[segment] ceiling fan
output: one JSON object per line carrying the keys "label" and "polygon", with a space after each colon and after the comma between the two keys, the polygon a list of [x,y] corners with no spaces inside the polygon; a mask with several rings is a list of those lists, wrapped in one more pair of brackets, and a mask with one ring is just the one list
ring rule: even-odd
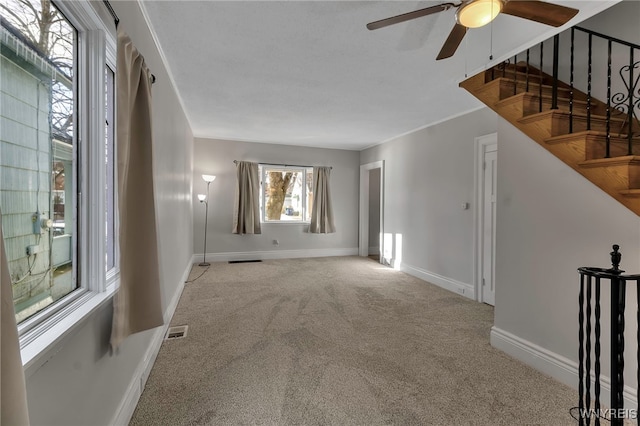
{"label": "ceiling fan", "polygon": [[369,23],[366,28],[373,30],[451,9],[456,7],[456,22],[436,59],[439,60],[451,57],[456,51],[468,29],[481,27],[491,22],[498,14],[502,13],[557,27],[566,23],[578,13],[577,9],[558,5],[542,1],[532,0],[463,0],[460,4],[445,3]]}

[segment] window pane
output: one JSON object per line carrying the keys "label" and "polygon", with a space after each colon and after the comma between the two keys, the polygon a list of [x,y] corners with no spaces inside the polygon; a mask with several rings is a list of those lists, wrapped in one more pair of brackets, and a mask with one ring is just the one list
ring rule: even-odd
{"label": "window pane", "polygon": [[267,166],[264,173],[264,201],[262,204],[265,210],[264,215],[265,221],[303,221],[306,215],[305,197],[306,193],[303,193],[305,186],[305,169],[292,169],[270,168]]}
{"label": "window pane", "polygon": [[105,139],[106,186],[105,190],[106,204],[106,270],[108,271],[115,266],[115,190],[115,158],[114,135],[114,72],[107,66],[105,69],[105,105],[106,110]]}
{"label": "window pane", "polygon": [[75,99],[74,82],[76,31],[58,10],[49,1],[5,0],[0,5],[2,18],[1,36],[0,133],[0,192],[4,234],[17,318],[19,322],[48,306],[77,288],[73,265],[74,256],[76,192],[75,131]]}

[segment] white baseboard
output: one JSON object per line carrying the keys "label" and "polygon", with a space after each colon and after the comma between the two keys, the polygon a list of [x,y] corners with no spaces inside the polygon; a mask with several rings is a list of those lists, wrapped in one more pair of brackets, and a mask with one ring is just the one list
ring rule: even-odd
{"label": "white baseboard", "polygon": [[[263,260],[284,259],[299,258],[322,257],[345,256],[354,256],[358,255],[358,248],[336,248],[332,249],[312,249],[290,250],[277,250],[261,251],[241,252],[207,253],[206,258],[207,262],[223,262],[239,260]],[[192,263],[197,263],[201,262],[203,258],[203,254],[194,254],[192,258]]]}
{"label": "white baseboard", "polygon": [[402,262],[400,266],[400,270],[409,274],[415,277],[436,285],[443,288],[458,294],[464,295],[466,297],[475,300],[475,290],[473,285],[465,283],[431,272],[425,270]]}
{"label": "white baseboard", "polygon": [[[540,346],[494,326],[491,330],[490,341],[492,346],[498,349],[570,387],[576,389],[576,407],[578,399],[577,391],[578,385],[578,366],[576,362],[546,349]],[[611,392],[610,383],[610,377],[603,372],[600,379],[601,387],[601,401],[604,406],[609,406]],[[624,387],[624,407],[629,408],[637,408],[637,391],[628,385]],[[592,373],[592,399],[595,380]]]}
{"label": "white baseboard", "polygon": [[169,326],[172,317],[176,309],[182,293],[184,289],[184,284],[187,280],[193,264],[189,263],[186,268],[176,290],[165,311],[164,316],[164,325],[153,330],[153,335],[144,356],[139,363],[113,420],[110,424],[120,426],[128,425],[132,417],[140,397],[143,391]]}

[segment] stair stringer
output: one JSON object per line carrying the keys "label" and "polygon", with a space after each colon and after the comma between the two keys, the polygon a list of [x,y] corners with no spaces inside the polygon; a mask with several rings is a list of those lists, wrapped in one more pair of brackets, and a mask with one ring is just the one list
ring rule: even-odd
{"label": "stair stringer", "polygon": [[[581,129],[586,116],[574,112],[574,126],[579,130],[569,134],[569,111],[564,109],[548,110],[538,113],[528,114],[528,107],[534,99],[538,98],[534,89],[530,92],[521,92],[505,98],[503,83],[498,79],[486,82],[487,73],[483,72],[460,83],[460,87],[465,89],[522,132],[613,198],[640,216],[640,156],[624,155],[629,151],[621,138],[612,137],[611,155],[621,155],[613,158],[598,158],[598,154],[604,154],[604,137],[601,129],[588,131]],[[586,95],[574,89],[574,94],[577,99],[585,99]],[[593,116],[591,125],[596,128],[599,124],[593,124],[600,118]],[[614,126],[620,123],[619,119],[613,118]]]}

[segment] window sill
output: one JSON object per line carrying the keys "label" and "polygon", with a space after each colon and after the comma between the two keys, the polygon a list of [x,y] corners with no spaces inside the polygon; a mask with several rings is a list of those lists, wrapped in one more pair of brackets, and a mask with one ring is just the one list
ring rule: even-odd
{"label": "window sill", "polygon": [[95,312],[111,299],[117,290],[117,286],[114,282],[103,292],[94,292],[86,291],[58,312],[42,323],[20,336],[22,364],[27,378],[36,371],[56,353],[56,349],[82,325],[86,318]]}
{"label": "window sill", "polygon": [[310,225],[310,222],[300,221],[264,221],[266,222],[261,222],[261,225]]}

